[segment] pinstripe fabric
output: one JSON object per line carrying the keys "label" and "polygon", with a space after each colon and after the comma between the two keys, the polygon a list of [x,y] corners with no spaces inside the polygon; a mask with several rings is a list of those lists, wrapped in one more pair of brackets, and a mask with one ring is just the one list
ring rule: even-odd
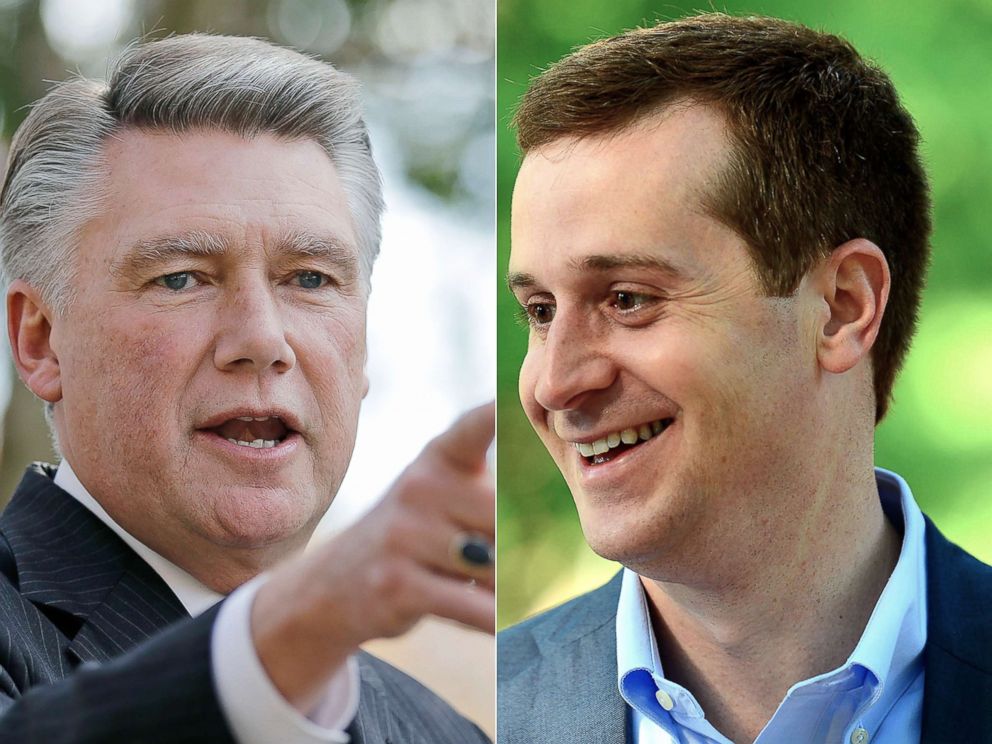
{"label": "pinstripe fabric", "polygon": [[366,653],[362,653],[358,656],[362,684],[359,710],[355,721],[348,729],[353,744],[487,744],[491,742],[480,729],[453,711],[450,706],[410,677],[384,662]]}
{"label": "pinstripe fabric", "polygon": [[54,485],[49,474],[37,465],[28,470],[0,522],[0,742],[54,744],[113,742],[143,744],[232,741],[214,695],[209,665],[210,634],[216,609],[190,621],[179,601],[157,575],[91,513]]}
{"label": "pinstripe fabric", "polygon": [[[51,471],[37,464],[28,469],[10,504],[0,517],[0,741],[4,744],[224,744],[232,741],[214,691],[210,666],[210,637],[217,607],[192,620],[162,579],[93,514],[51,482]],[[421,685],[385,663],[366,654],[359,656],[362,684],[359,714],[349,730],[355,744],[471,744],[489,742],[481,732]]]}

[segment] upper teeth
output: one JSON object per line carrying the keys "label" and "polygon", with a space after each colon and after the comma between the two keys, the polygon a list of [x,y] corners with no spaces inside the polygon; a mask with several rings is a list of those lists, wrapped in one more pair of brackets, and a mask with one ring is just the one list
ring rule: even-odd
{"label": "upper teeth", "polygon": [[617,432],[613,432],[602,438],[591,443],[577,442],[573,443],[576,448],[582,456],[587,457],[604,454],[610,449],[617,447],[622,443],[627,444],[635,444],[638,440],[645,441],[660,433],[666,426],[665,419],[643,424],[636,428],[631,427]]}
{"label": "upper teeth", "polygon": [[258,448],[270,448],[275,446],[278,444],[277,440],[269,440],[257,439],[250,441],[237,440],[232,438],[227,438],[228,441],[237,445]]}
{"label": "upper teeth", "polygon": [[237,417],[237,421],[238,420],[246,422],[257,421],[262,421],[269,420],[270,416],[257,417],[245,416]]}

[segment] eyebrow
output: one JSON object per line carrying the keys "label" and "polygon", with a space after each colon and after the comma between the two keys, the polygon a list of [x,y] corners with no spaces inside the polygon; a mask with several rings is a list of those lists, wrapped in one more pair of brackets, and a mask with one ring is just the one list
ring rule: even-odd
{"label": "eyebrow", "polygon": [[[139,240],[133,244],[126,254],[115,261],[111,267],[111,274],[122,274],[139,272],[146,267],[164,263],[179,258],[210,258],[223,256],[228,250],[228,242],[216,235],[205,231],[191,231],[182,233]],[[319,236],[304,230],[298,230],[289,233],[276,243],[277,253],[293,258],[314,258],[334,265],[340,273],[338,280],[345,283],[355,280],[358,273],[357,249],[333,236]]]}
{"label": "eyebrow", "polygon": [[533,275],[522,272],[509,272],[506,279],[508,288],[512,291],[523,288],[531,287],[537,284],[536,280]]}
{"label": "eyebrow", "polygon": [[686,277],[686,272],[669,260],[658,256],[647,254],[634,254],[612,255],[598,254],[576,259],[572,262],[572,267],[576,269],[599,271],[608,271],[620,268],[634,268],[658,271],[677,279]]}
{"label": "eyebrow", "polygon": [[298,230],[290,233],[278,242],[278,250],[284,254],[296,257],[317,259],[335,266],[339,273],[337,280],[341,283],[349,283],[356,280],[358,273],[358,249],[348,242],[343,241],[334,236],[319,236],[304,230]]}
{"label": "eyebrow", "polygon": [[164,263],[176,258],[193,256],[202,258],[220,256],[225,252],[226,248],[222,240],[208,232],[192,231],[180,234],[143,239],[135,242],[125,254],[114,261],[111,267],[111,274],[125,274],[137,271],[146,266]]}
{"label": "eyebrow", "polygon": [[[687,273],[672,262],[660,257],[648,254],[596,254],[575,259],[570,262],[570,268],[577,271],[589,271],[604,272],[621,268],[632,268],[652,270],[665,274],[676,280],[685,278]],[[535,286],[538,282],[534,276],[525,272],[510,272],[507,276],[507,285],[511,291]]]}

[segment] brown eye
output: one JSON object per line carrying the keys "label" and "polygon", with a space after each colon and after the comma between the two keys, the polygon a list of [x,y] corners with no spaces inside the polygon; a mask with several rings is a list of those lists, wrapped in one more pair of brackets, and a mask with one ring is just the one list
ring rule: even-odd
{"label": "brown eye", "polygon": [[629,311],[637,309],[647,301],[647,296],[642,294],[628,291],[619,291],[614,293],[614,300],[613,304],[619,311]]}
{"label": "brown eye", "polygon": [[526,310],[529,319],[532,325],[539,326],[547,325],[553,319],[555,312],[554,304],[546,303],[539,303],[535,302],[527,305]]}

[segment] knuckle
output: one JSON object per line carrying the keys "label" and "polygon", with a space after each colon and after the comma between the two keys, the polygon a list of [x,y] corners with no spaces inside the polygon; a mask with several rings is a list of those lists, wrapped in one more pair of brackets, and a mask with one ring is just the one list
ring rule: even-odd
{"label": "knuckle", "polygon": [[398,561],[390,559],[375,562],[369,567],[368,584],[370,594],[377,599],[391,596],[402,590],[405,580],[403,565]]}
{"label": "knuckle", "polygon": [[384,532],[383,541],[383,546],[384,550],[394,555],[398,555],[406,552],[413,543],[413,532],[407,520],[397,519],[389,524]]}
{"label": "knuckle", "polygon": [[424,609],[420,598],[417,592],[411,590],[408,582],[403,582],[393,588],[389,594],[385,595],[383,608],[389,617],[390,633],[398,634],[403,632],[419,620],[424,615]]}
{"label": "knuckle", "polygon": [[437,480],[430,470],[420,463],[413,464],[405,471],[397,482],[395,492],[396,499],[403,504],[416,507],[422,505],[429,497],[437,487]]}
{"label": "knuckle", "polygon": [[487,482],[477,487],[477,500],[480,504],[480,506],[488,508],[495,509],[495,500],[496,498],[494,486],[490,483]]}

